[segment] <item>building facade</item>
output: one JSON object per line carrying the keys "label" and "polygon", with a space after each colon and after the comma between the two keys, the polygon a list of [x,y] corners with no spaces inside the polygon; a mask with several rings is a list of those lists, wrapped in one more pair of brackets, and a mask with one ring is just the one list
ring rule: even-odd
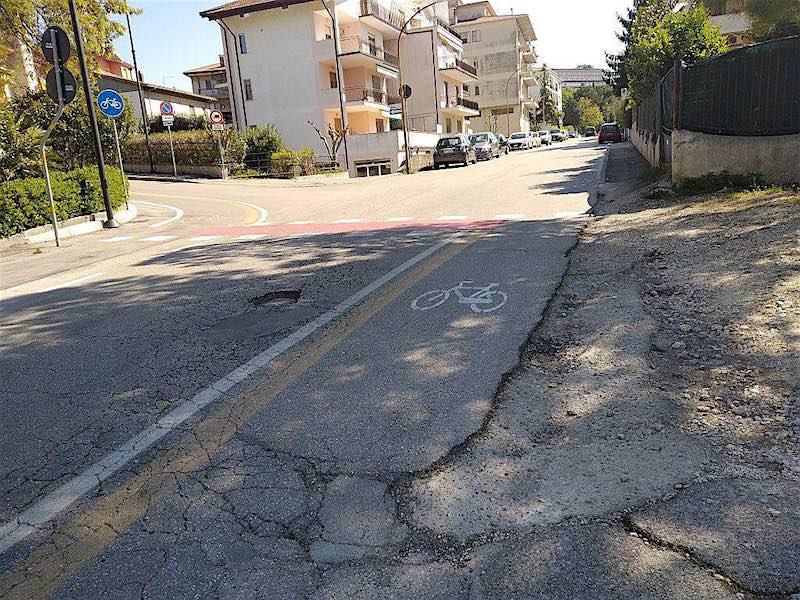
{"label": "building facade", "polygon": [[751,22],[748,16],[744,11],[747,0],[687,0],[685,10],[697,3],[703,3],[711,14],[711,21],[720,28],[721,33],[726,37],[729,49],[734,49],[749,44],[747,33],[751,26]]}
{"label": "building facade", "polygon": [[591,66],[579,66],[575,68],[561,68],[553,69],[553,71],[558,77],[563,87],[575,89],[582,87],[595,87],[607,84],[605,70],[595,68]]}
{"label": "building facade", "polygon": [[535,83],[533,66],[537,59],[534,43],[536,36],[528,15],[498,15],[488,1],[465,4],[450,3],[454,28],[460,35],[463,45],[463,60],[476,68],[478,79],[472,85],[471,99],[479,104],[480,115],[470,119],[473,131],[490,131],[507,135],[517,131],[526,131],[530,129],[530,121],[538,106],[536,101],[530,94],[530,88]]}
{"label": "building facade", "polygon": [[[350,174],[395,172],[406,159],[402,135],[392,129],[399,121],[399,92],[401,64],[404,83],[413,89],[407,104],[408,125],[413,134],[409,143],[412,153],[416,150],[430,151],[443,131],[467,131],[467,118],[478,114],[464,94],[464,82],[475,79],[474,69],[462,61],[460,39],[447,23],[447,7],[443,7],[441,16],[432,9],[420,13],[410,21],[401,43],[399,31],[416,10],[412,4],[394,1],[391,5],[372,0],[346,0],[335,4],[335,15],[329,12],[332,6],[309,0],[239,0],[200,13],[220,25],[225,53],[223,61],[229,88],[233,119],[238,129],[274,123],[287,146],[296,150],[310,148],[323,159],[328,149],[316,130],[327,131],[328,126],[340,131],[346,122]],[[343,74],[340,82],[337,72],[333,15],[338,25],[338,59]],[[344,94],[345,120],[341,113],[340,91]],[[336,158],[343,158],[344,146]]]}
{"label": "building facade", "polygon": [[222,111],[227,123],[233,123],[233,117],[224,56],[220,56],[218,62],[184,71],[184,75],[191,79],[193,93],[216,99],[212,108]]}
{"label": "building facade", "polygon": [[[535,68],[534,75],[534,83],[529,87],[528,94],[539,106],[543,105],[541,99],[543,94],[546,91],[554,101],[556,111],[560,114],[563,114],[563,85],[559,77],[555,71],[546,67]],[[532,121],[537,128],[545,125],[552,126],[561,126],[561,122],[553,123],[547,123],[541,114],[537,111]],[[547,86],[545,88],[545,82],[547,82]]]}

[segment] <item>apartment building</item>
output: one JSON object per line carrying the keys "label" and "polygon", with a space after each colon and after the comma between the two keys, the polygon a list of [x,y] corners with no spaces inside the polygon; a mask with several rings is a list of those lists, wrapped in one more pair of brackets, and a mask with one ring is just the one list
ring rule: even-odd
{"label": "apartment building", "polygon": [[403,82],[413,89],[407,104],[411,151],[433,149],[441,131],[466,131],[468,118],[478,113],[464,94],[464,82],[475,79],[475,69],[461,60],[461,41],[447,23],[447,8],[439,15],[432,8],[414,17],[399,44],[401,27],[416,10],[411,3],[393,1],[391,5],[372,0],[345,0],[335,4],[342,82],[337,76],[334,22],[328,6],[317,0],[239,0],[199,13],[220,24],[225,54],[223,60],[229,88],[233,117],[239,130],[274,122],[287,146],[296,149],[311,147],[319,157],[326,154],[325,146],[311,123],[324,132],[329,124],[339,131],[344,126],[340,105],[340,90],[344,95],[350,173],[354,175],[394,173],[405,160],[404,136],[395,128],[399,120],[399,97],[400,69],[402,64]]}
{"label": "apartment building", "polygon": [[[536,103],[538,107],[542,105],[541,99],[545,90],[553,100],[557,112],[563,113],[563,93],[564,85],[557,72],[544,66],[540,68],[535,68],[533,72],[534,74],[533,83],[528,89],[528,94]],[[537,126],[552,125],[561,125],[561,123],[548,123],[544,122],[543,116],[539,115],[537,111],[531,118],[531,123],[537,123]],[[545,81],[547,84],[545,88]]]}
{"label": "apartment building", "polygon": [[498,15],[488,1],[459,4],[457,0],[451,0],[450,5],[454,28],[460,35],[463,45],[463,60],[476,68],[478,79],[471,86],[471,99],[477,102],[480,114],[470,120],[474,131],[487,130],[509,135],[516,131],[526,131],[530,129],[530,118],[539,105],[528,91],[535,82],[533,68],[537,59],[534,43],[536,39],[535,31],[527,14]]}
{"label": "apartment building", "polygon": [[233,123],[233,116],[224,57],[219,55],[219,60],[211,64],[186,70],[183,74],[190,78],[193,92],[208,97],[214,98],[213,108],[222,111],[227,123]]}
{"label": "apartment building", "polygon": [[685,3],[684,10],[697,3],[703,3],[711,14],[711,21],[720,28],[721,33],[726,36],[729,49],[734,49],[748,44],[747,33],[751,26],[750,19],[744,11],[747,0],[689,0]]}
{"label": "apartment building", "polygon": [[552,70],[558,77],[564,88],[576,89],[583,87],[596,87],[606,84],[606,74],[604,70],[596,68],[590,65],[583,65],[573,68],[557,68]]}

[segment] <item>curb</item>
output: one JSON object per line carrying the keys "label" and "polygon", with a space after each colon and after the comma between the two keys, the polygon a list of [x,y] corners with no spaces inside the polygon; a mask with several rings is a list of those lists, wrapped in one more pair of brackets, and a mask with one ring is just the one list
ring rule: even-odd
{"label": "curb", "polygon": [[[73,237],[90,233],[100,230],[105,219],[105,211],[73,218],[59,224],[59,238]],[[44,225],[15,235],[5,240],[0,240],[0,250],[14,245],[33,244],[54,241],[55,237],[51,225]],[[134,204],[129,204],[129,209],[115,213],[115,219],[121,224],[129,222],[137,216],[138,212]]]}

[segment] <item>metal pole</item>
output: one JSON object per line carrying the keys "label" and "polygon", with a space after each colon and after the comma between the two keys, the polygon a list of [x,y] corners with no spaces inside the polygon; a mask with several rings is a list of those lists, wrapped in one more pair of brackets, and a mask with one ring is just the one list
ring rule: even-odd
{"label": "metal pole", "polygon": [[349,127],[346,111],[346,98],[344,88],[344,80],[340,60],[341,48],[339,34],[338,19],[334,2],[332,9],[328,7],[326,1],[322,0],[323,5],[331,17],[335,56],[335,61],[337,80],[337,84],[339,95],[340,110],[342,117],[342,125],[343,145],[345,157],[345,170],[349,172],[349,152],[348,148],[347,135]]}
{"label": "metal pole", "polygon": [[222,171],[223,173],[223,178],[225,175],[225,164],[224,151],[222,141],[222,136],[224,132],[220,131],[218,137],[218,141],[221,160]]}
{"label": "metal pole", "polygon": [[58,107],[57,112],[42,138],[40,149],[43,161],[44,172],[46,181],[51,214],[51,220],[53,227],[56,246],[60,248],[60,243],[57,218],[49,171],[46,154],[46,144],[50,134],[56,125],[63,113],[64,108],[62,84],[61,79],[61,67],[55,31],[51,29],[51,43],[53,50],[53,61],[56,77],[55,77],[58,101]]}
{"label": "metal pole", "polygon": [[171,126],[168,125],[167,127],[170,146],[174,177],[177,177],[177,171],[173,143],[171,131]]}
{"label": "metal pole", "polygon": [[46,181],[51,213],[51,220],[53,228],[56,246],[60,248],[60,243],[58,226],[57,217],[55,209],[54,199],[51,184],[46,154],[46,153],[43,149],[42,154],[45,177]]}
{"label": "metal pole", "polygon": [[71,15],[72,25],[81,73],[90,126],[92,130],[94,147],[97,163],[100,182],[107,218],[103,223],[103,228],[116,228],[120,226],[114,218],[113,208],[110,200],[99,129],[94,110],[94,105],[87,66],[83,48],[82,39],[75,0],[68,0]]}
{"label": "metal pole", "polygon": [[142,116],[142,121],[151,172],[156,173],[149,135],[149,119],[144,100],[135,49],[130,21],[129,14],[126,12],[126,18],[129,35],[132,57],[134,65],[135,77]]}
{"label": "metal pole", "polygon": [[126,198],[126,210],[128,207],[128,191],[126,182],[125,178],[123,162],[121,154],[121,149],[119,141],[117,128],[116,124],[116,120],[112,117],[112,123],[115,141],[116,148],[118,156],[120,172],[122,180],[122,184],[123,188]]}

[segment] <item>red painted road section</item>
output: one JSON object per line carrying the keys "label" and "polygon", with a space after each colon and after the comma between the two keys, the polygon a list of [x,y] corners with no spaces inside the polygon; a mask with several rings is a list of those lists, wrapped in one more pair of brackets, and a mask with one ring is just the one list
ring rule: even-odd
{"label": "red painted road section", "polygon": [[437,231],[478,230],[493,229],[505,223],[499,220],[483,221],[468,221],[423,221],[387,222],[331,223],[323,223],[302,225],[298,224],[284,224],[209,228],[195,232],[192,236],[222,236],[267,235],[273,237],[282,237],[303,234],[333,234],[408,230],[406,231],[429,230]]}

